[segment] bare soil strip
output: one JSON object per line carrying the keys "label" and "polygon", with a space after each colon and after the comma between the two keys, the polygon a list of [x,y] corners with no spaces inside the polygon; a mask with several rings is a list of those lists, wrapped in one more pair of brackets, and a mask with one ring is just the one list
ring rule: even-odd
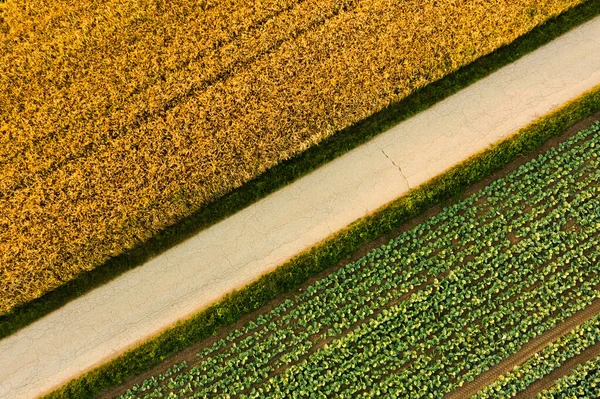
{"label": "bare soil strip", "polygon": [[580,354],[568,360],[543,379],[537,381],[531,385],[525,390],[515,396],[515,399],[533,398],[536,397],[537,393],[552,387],[555,384],[556,380],[568,374],[579,364],[585,363],[600,354],[600,342],[599,342],[587,348]]}
{"label": "bare soil strip", "polygon": [[[459,399],[471,397],[484,387],[488,385],[504,374],[510,371],[515,367],[524,363],[530,358],[552,342],[569,333],[571,330],[594,317],[596,314],[600,313],[600,300],[596,300],[589,306],[556,327],[524,345],[521,350],[512,356],[508,357],[473,381],[464,385],[458,389],[447,395],[447,399]],[[550,384],[558,377],[554,377],[554,372],[540,382],[540,387]],[[539,383],[536,383],[516,397],[522,398],[531,397],[524,394]],[[565,365],[554,371],[563,370],[564,373],[574,366],[568,367],[565,372],[562,367],[571,364],[569,360]],[[587,351],[570,360],[581,358]],[[587,350],[592,350],[594,348],[599,349],[597,344]]]}

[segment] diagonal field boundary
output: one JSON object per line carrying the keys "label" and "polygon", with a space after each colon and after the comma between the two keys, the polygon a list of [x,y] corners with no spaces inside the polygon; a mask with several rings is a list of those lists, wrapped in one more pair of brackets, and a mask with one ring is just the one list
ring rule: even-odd
{"label": "diagonal field boundary", "polygon": [[231,291],[242,287],[360,218],[469,157],[600,83],[600,18],[595,18],[384,133],[374,139],[149,261],[143,265],[88,293],[14,334],[0,341],[0,398],[18,399],[35,397],[114,357],[182,319],[206,307]]}

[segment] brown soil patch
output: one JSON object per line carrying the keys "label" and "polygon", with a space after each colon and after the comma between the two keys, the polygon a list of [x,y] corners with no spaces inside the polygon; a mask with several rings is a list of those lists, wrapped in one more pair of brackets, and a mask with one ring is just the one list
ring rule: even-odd
{"label": "brown soil patch", "polygon": [[[471,397],[484,387],[488,385],[497,379],[502,375],[510,371],[515,367],[524,363],[530,358],[552,342],[567,334],[574,328],[592,318],[600,312],[600,300],[596,300],[590,305],[577,313],[569,319],[524,345],[517,353],[505,359],[481,375],[473,381],[466,384],[447,395],[447,399],[459,399]],[[522,396],[523,398],[528,396]]]}
{"label": "brown soil patch", "polygon": [[594,345],[587,348],[580,354],[568,360],[550,374],[543,379],[537,381],[522,392],[515,396],[515,399],[536,398],[537,393],[550,388],[555,384],[556,380],[568,374],[578,365],[586,362],[600,355],[600,342],[598,342]]}

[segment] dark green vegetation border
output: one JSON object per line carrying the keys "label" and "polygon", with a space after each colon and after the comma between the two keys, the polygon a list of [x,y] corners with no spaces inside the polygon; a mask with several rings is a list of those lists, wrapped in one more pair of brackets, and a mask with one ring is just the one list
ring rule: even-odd
{"label": "dark green vegetation border", "polygon": [[531,153],[543,145],[547,139],[560,135],[570,126],[600,110],[600,85],[554,112],[536,121],[509,138],[472,157],[406,194],[373,214],[354,223],[325,242],[305,252],[241,290],[234,292],[215,304],[104,365],[72,381],[63,387],[49,394],[46,398],[90,398],[107,388],[120,384],[127,378],[147,370],[176,352],[213,334],[218,327],[232,324],[244,315],[263,306],[278,295],[294,289],[309,278],[349,256],[364,244],[390,232],[402,224],[419,215],[429,208],[445,200],[459,195],[472,185],[491,175],[522,155]]}
{"label": "dark green vegetation border", "polygon": [[126,271],[144,263],[160,253],[194,235],[203,229],[237,212],[269,194],[365,142],[400,122],[446,98],[478,80],[543,45],[562,34],[600,14],[600,0],[589,0],[546,22],[515,41],[439,80],[422,88],[403,100],[390,106],[358,123],[335,134],[318,145],[310,148],[297,156],[274,167],[238,189],[203,207],[192,215],[121,255],[113,258],[97,268],[85,273],[55,290],[31,302],[18,307],[0,317],[0,340],[88,291],[109,281]]}

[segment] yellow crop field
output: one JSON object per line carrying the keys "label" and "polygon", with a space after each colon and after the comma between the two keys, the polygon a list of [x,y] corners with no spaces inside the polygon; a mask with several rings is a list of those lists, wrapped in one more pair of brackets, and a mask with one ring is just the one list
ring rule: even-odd
{"label": "yellow crop field", "polygon": [[70,2],[63,0],[9,0],[0,7],[0,314],[38,297],[114,256],[277,164],[427,84],[517,38],[549,18],[579,3],[583,0],[287,0],[113,0]]}

